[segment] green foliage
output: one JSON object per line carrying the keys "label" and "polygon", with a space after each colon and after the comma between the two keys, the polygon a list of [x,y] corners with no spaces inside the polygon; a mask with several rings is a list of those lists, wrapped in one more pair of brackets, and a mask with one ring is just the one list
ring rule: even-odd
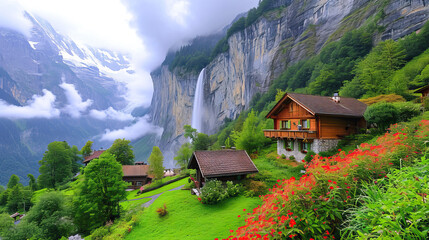
{"label": "green foliage", "polygon": [[7,232],[14,226],[14,222],[12,218],[11,218],[9,214],[5,213],[1,213],[0,216],[0,236],[2,236]]}
{"label": "green foliage", "polygon": [[120,212],[120,207],[119,202],[127,197],[125,191],[127,184],[122,179],[123,174],[121,164],[117,162],[114,156],[105,152],[97,159],[92,160],[90,164],[85,169],[82,180],[77,185],[75,191],[75,196],[73,200],[75,215],[75,222],[78,226],[81,232],[88,233],[92,230],[102,225],[110,220],[113,220],[119,216]]}
{"label": "green foliage", "polygon": [[20,179],[19,178],[19,177],[14,174],[12,174],[7,185],[7,188],[12,188],[19,184]]}
{"label": "green foliage", "polygon": [[429,111],[429,97],[425,97],[423,100],[423,106],[425,111]]}
{"label": "green foliage", "polygon": [[406,55],[406,60],[410,60],[415,57],[419,55],[427,49],[429,48],[429,42],[426,40],[429,39],[429,21],[428,23],[427,21],[418,34],[414,33],[411,34],[405,37],[404,38],[404,39],[400,41],[400,43],[403,49],[405,49]]}
{"label": "green foliage", "polygon": [[24,221],[18,225],[20,226],[16,226],[12,228],[1,237],[3,237],[8,240],[16,240],[37,239],[44,239],[43,237],[42,230],[39,228],[33,223],[29,223]]}
{"label": "green foliage", "polygon": [[50,239],[54,240],[63,237],[67,237],[75,233],[77,229],[73,222],[71,212],[62,193],[53,191],[55,192],[49,192],[41,196],[40,200],[30,210],[24,220],[35,225],[41,230],[44,239]]}
{"label": "green foliage", "polygon": [[211,53],[220,39],[222,38],[222,34],[214,34],[207,36],[200,36],[194,39],[187,46],[182,46],[179,50],[174,53],[168,53],[162,65],[169,65],[169,70],[172,71],[177,68],[181,68],[186,72],[195,72],[199,71],[207,65],[208,65],[211,60]]}
{"label": "green foliage", "polygon": [[193,128],[189,125],[184,125],[184,129],[185,133],[184,132],[184,137],[188,138],[193,142],[197,136],[197,130]]}
{"label": "green foliage", "polygon": [[93,151],[92,148],[93,142],[89,140],[88,140],[84,146],[82,147],[81,152],[83,157],[87,157],[87,156],[91,155],[92,151]]}
{"label": "green foliage", "polygon": [[180,148],[176,154],[176,155],[174,158],[179,165],[182,169],[186,169],[188,165],[190,159],[192,155],[192,145],[189,143],[184,143]]}
{"label": "green foliage", "polygon": [[377,184],[366,184],[363,189],[363,193],[359,198],[362,206],[348,210],[350,217],[346,222],[347,226],[342,236],[351,239],[365,239],[372,238],[395,239],[423,239],[427,238],[429,229],[427,227],[429,223],[427,216],[429,209],[426,198],[429,191],[429,178],[427,174],[429,170],[429,160],[422,156],[422,161],[415,166],[403,168],[399,170],[396,169],[384,179],[380,179]]}
{"label": "green foliage", "polygon": [[63,142],[56,141],[49,144],[48,149],[44,154],[43,159],[39,161],[40,166],[39,170],[40,174],[38,178],[38,183],[41,188],[55,188],[62,184],[63,184],[70,180],[72,176],[72,160],[74,156],[70,149],[70,146],[65,141]]}
{"label": "green foliage", "polygon": [[392,105],[397,109],[398,113],[398,122],[404,122],[409,120],[412,118],[417,116],[421,114],[420,105],[421,104],[416,104],[409,102],[396,102]]}
{"label": "green foliage", "polygon": [[286,93],[286,91],[282,91],[281,89],[277,89],[277,93],[275,99],[276,102],[280,101]]}
{"label": "green foliage", "polygon": [[201,193],[200,197],[202,203],[212,205],[231,197],[238,195],[240,192],[240,185],[236,184],[234,184],[230,181],[229,181],[225,184],[222,183],[222,181],[216,180],[210,180],[205,183],[205,184],[203,188],[201,189]]}
{"label": "green foliage", "polygon": [[210,139],[208,135],[203,133],[198,133],[197,136],[193,142],[194,151],[195,150],[208,150],[209,147],[211,142],[210,143]]}
{"label": "green foliage", "polygon": [[123,139],[116,139],[113,143],[111,147],[107,150],[107,152],[115,156],[116,160],[123,165],[134,165],[134,154],[132,148],[134,147],[130,145],[131,141]]}
{"label": "green foliage", "polygon": [[20,210],[24,210],[24,204],[25,206],[25,210],[29,209],[31,205],[31,191],[27,190],[25,190],[22,186],[18,184],[13,187],[10,191],[6,191],[7,195],[7,205],[6,203],[7,211],[12,214],[19,211]]}
{"label": "green foliage", "polygon": [[304,158],[304,159],[306,163],[310,163],[313,158],[316,154],[315,152],[310,150],[310,151],[307,152]]}
{"label": "green foliage", "polygon": [[240,132],[236,132],[238,131],[233,132],[232,137],[236,147],[239,149],[245,149],[248,153],[252,153],[256,151],[265,145],[269,140],[264,135],[262,129],[264,127],[262,123],[258,124],[258,120],[257,115],[253,109],[248,115],[246,119],[243,124],[243,130]]}
{"label": "green foliage", "polygon": [[164,158],[162,153],[158,146],[154,146],[151,154],[148,160],[149,168],[149,172],[155,176],[155,179],[161,179],[164,175],[164,168],[163,164]]}
{"label": "green foliage", "polygon": [[38,185],[35,178],[32,174],[28,174],[27,176],[29,179],[29,186],[31,190],[32,192],[33,190],[33,192],[38,190]]}
{"label": "green foliage", "polygon": [[365,96],[369,97],[376,96],[376,95],[389,93],[390,80],[395,71],[404,65],[405,52],[399,43],[392,40],[386,40],[388,41],[381,42],[366,56],[364,60],[358,63],[356,69],[356,77],[361,84],[366,93]]}
{"label": "green foliage", "polygon": [[231,145],[231,141],[229,136],[225,141],[225,147],[226,149],[230,149],[232,146]]}
{"label": "green foliage", "polygon": [[397,122],[399,114],[397,109],[396,108],[392,103],[380,102],[379,102],[368,107],[364,113],[364,117],[368,123],[369,124],[375,124],[380,131],[382,131],[386,130],[389,125]]}

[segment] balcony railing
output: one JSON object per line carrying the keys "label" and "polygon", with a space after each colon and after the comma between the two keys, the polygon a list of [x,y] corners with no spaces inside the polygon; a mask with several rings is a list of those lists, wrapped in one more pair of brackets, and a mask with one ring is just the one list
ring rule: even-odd
{"label": "balcony railing", "polygon": [[265,137],[270,138],[283,138],[302,139],[313,139],[317,138],[317,132],[315,131],[301,130],[264,130],[264,133]]}

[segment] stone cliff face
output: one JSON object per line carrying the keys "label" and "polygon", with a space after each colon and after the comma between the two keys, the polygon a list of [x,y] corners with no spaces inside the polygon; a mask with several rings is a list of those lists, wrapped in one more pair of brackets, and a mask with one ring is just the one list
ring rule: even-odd
{"label": "stone cliff face", "polygon": [[[367,19],[378,14],[384,15],[382,19],[377,23],[386,29],[376,37],[377,41],[391,38],[396,40],[421,28],[429,16],[429,3],[425,0],[393,0],[389,1],[381,0],[377,1],[363,0],[295,0],[289,5],[289,1],[284,1],[288,6],[267,13],[256,22],[242,31],[234,34],[228,39],[229,47],[228,51],[217,56],[206,68],[204,84],[204,104],[206,112],[203,116],[203,132],[210,134],[215,133],[226,118],[235,119],[239,113],[247,108],[253,96],[257,93],[265,92],[274,78],[278,77],[286,67],[307,57],[318,53],[325,43],[338,39],[346,32],[363,25]],[[169,150],[176,150],[184,140],[181,136],[183,132],[183,124],[190,124],[192,111],[193,98],[198,74],[179,75],[175,72],[170,72],[167,67],[163,65],[161,73],[153,77],[155,90],[152,105],[153,122],[165,128],[162,144],[168,146]]]}

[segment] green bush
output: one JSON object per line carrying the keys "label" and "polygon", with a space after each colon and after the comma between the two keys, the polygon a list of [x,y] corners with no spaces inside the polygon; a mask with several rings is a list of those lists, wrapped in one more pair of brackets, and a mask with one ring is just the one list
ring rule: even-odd
{"label": "green bush", "polygon": [[289,160],[295,160],[297,159],[293,156],[295,155],[291,155],[290,157],[289,155]]}
{"label": "green bush", "polygon": [[310,152],[309,150],[304,158],[305,162],[307,163],[311,162],[311,161],[316,154],[315,152],[310,150]]}
{"label": "green bush", "polygon": [[201,196],[200,194],[201,201],[202,203],[207,204],[215,204],[221,201],[234,196],[238,195],[240,191],[240,187],[238,184],[234,184],[230,181],[229,181],[224,185],[221,181],[217,180],[209,180],[201,190]]}
{"label": "green bush", "polygon": [[366,239],[370,238],[375,239],[405,239],[427,239],[429,231],[429,220],[427,217],[429,210],[429,205],[426,200],[429,189],[429,178],[427,174],[429,170],[429,159],[422,157],[422,162],[415,166],[403,168],[399,170],[396,169],[384,179],[379,180],[377,185],[368,184],[364,188],[363,193],[359,198],[363,205],[357,208],[353,208],[347,212],[351,215],[346,222],[347,226],[343,232],[343,238],[354,239]]}
{"label": "green bush", "polygon": [[393,104],[396,108],[398,111],[398,122],[403,122],[407,121],[412,118],[421,114],[420,105],[421,104],[416,104],[409,102],[396,102],[398,103],[393,103]]}
{"label": "green bush", "polygon": [[91,239],[94,240],[100,240],[104,239],[107,235],[109,235],[110,232],[109,227],[103,226],[105,227],[101,227],[94,230],[91,235]]}
{"label": "green bush", "polygon": [[423,100],[423,106],[425,111],[429,111],[429,97],[425,97]]}
{"label": "green bush", "polygon": [[245,195],[251,197],[260,195],[265,194],[267,187],[265,183],[261,181],[257,181],[251,180],[246,184],[246,188],[247,190],[245,194]]}
{"label": "green bush", "polygon": [[397,108],[391,103],[381,102],[379,102],[368,107],[365,112],[364,114],[364,118],[366,119],[369,124],[375,124],[377,128],[381,131],[382,131],[386,130],[388,126],[397,122],[399,118],[399,112]]}

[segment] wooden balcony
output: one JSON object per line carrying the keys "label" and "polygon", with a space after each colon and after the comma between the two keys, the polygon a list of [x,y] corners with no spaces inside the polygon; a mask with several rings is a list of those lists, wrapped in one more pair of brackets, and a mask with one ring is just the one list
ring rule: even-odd
{"label": "wooden balcony", "polygon": [[264,132],[265,137],[270,138],[281,138],[300,139],[313,139],[317,138],[317,132],[315,131],[301,130],[263,130]]}

